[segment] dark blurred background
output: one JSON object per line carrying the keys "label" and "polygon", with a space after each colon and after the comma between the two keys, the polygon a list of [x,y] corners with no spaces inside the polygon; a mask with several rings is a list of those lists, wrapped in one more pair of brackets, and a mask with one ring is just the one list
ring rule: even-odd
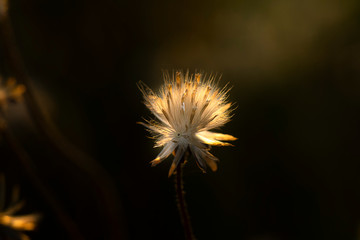
{"label": "dark blurred background", "polygon": [[[122,239],[183,239],[183,233],[176,206],[173,180],[167,177],[171,159],[153,169],[149,163],[158,153],[144,128],[135,123],[151,115],[142,103],[142,96],[135,83],[141,80],[156,91],[162,83],[162,69],[189,69],[222,74],[221,85],[231,83],[230,101],[236,102],[235,116],[221,131],[238,137],[234,148],[213,148],[213,153],[221,159],[218,172],[203,174],[192,161],[184,169],[186,196],[195,234],[198,239],[241,239],[248,240],[303,239],[360,239],[360,19],[360,2],[355,0],[253,1],[156,1],[12,0],[10,4],[10,14],[17,42],[39,103],[49,119],[53,122],[69,142],[93,158],[106,172],[109,179],[115,184],[118,208],[113,213],[118,219],[116,227],[103,213],[104,207],[92,182],[97,181],[74,164],[46,147],[46,143],[32,123],[22,104],[10,109],[9,119],[12,130],[31,157],[36,172],[66,213],[71,217],[86,239],[116,239],[107,232],[116,228]],[[13,153],[2,143],[1,164],[9,182],[21,184],[22,197],[28,201],[24,212],[43,212],[43,218],[38,230],[28,234],[33,239],[69,239],[68,235],[40,191],[32,183]],[[5,76],[12,76],[4,56],[0,54],[0,73]],[[102,186],[105,193],[109,186]]]}

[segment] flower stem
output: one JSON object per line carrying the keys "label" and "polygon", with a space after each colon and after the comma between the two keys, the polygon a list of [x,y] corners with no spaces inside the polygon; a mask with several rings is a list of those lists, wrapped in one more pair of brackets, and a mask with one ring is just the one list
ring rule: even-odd
{"label": "flower stem", "polygon": [[195,240],[195,237],[194,237],[192,228],[189,215],[185,198],[185,193],[183,185],[183,178],[182,169],[185,163],[188,153],[185,153],[183,158],[178,165],[176,169],[175,184],[177,200],[177,204],[182,223],[184,229],[185,239],[188,240]]}

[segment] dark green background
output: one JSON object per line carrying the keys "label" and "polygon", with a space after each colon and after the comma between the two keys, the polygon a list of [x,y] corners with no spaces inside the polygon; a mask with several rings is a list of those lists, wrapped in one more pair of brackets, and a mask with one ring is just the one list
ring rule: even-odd
{"label": "dark green background", "polygon": [[[124,239],[183,239],[181,224],[177,212],[172,179],[166,178],[171,159],[152,169],[149,163],[160,150],[152,148],[153,141],[145,137],[149,134],[136,122],[151,115],[142,103],[142,96],[135,83],[141,80],[155,90],[162,84],[162,69],[200,70],[222,74],[221,85],[231,83],[230,101],[236,102],[235,117],[220,131],[237,136],[236,147],[213,148],[213,153],[221,160],[218,172],[203,174],[192,161],[184,169],[186,196],[195,234],[198,239],[233,239],[256,240],[293,239],[360,239],[360,15],[360,2],[335,0],[275,1],[114,1],[80,1],[10,0],[10,14],[18,44],[40,104],[49,117],[69,141],[96,159],[106,170],[118,189],[120,211],[115,213],[122,219],[120,228]],[[13,130],[30,153],[40,176],[78,225],[86,239],[110,239],[106,232],[110,227],[107,219],[101,218],[102,206],[97,203],[97,194],[92,188],[89,179],[70,162],[60,158],[47,149],[28,118],[14,114]],[[40,193],[35,190],[19,166],[14,164],[13,155],[6,147],[2,147],[4,171],[11,181],[21,183],[23,196],[28,201],[26,212],[39,211],[45,216],[37,232],[29,234],[34,239],[64,239],[68,238]],[[1,55],[0,72],[6,76],[10,75],[5,58]]]}

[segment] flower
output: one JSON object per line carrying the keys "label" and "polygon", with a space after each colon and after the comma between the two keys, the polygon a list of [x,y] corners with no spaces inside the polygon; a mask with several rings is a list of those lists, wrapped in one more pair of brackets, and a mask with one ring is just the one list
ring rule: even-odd
{"label": "flower", "polygon": [[208,130],[221,127],[230,120],[232,104],[227,101],[227,94],[229,90],[227,88],[219,89],[214,82],[215,77],[210,75],[207,79],[204,75],[197,73],[193,76],[182,72],[176,72],[176,76],[169,77],[169,73],[165,72],[164,77],[165,84],[161,88],[157,95],[141,81],[139,87],[144,97],[146,106],[158,120],[145,120],[147,123],[139,123],[146,127],[152,134],[156,140],[155,147],[164,147],[158,155],[151,163],[153,167],[165,160],[173,151],[175,156],[169,171],[169,177],[171,176],[188,149],[195,157],[197,164],[204,173],[207,165],[210,167],[212,171],[216,171],[218,159],[209,152],[210,145],[219,146],[229,146],[230,144],[222,141],[232,141],[237,139],[230,135],[213,132]]}
{"label": "flower", "polygon": [[13,78],[8,78],[5,85],[2,83],[2,79],[0,75],[0,110],[5,111],[7,110],[9,101],[10,102],[16,102],[21,100],[22,96],[25,91],[26,90],[24,85],[20,84],[16,84],[16,80]]}
{"label": "flower", "polygon": [[5,203],[4,192],[5,194],[5,180],[4,175],[0,174],[0,194],[2,195],[0,201],[0,231],[10,236],[14,237],[14,239],[25,240],[31,239],[21,231],[31,231],[35,229],[40,216],[39,214],[15,215],[15,213],[22,209],[25,203],[24,201],[18,201],[19,193],[19,188],[14,188],[12,194],[12,200],[9,207],[3,209],[2,207]]}

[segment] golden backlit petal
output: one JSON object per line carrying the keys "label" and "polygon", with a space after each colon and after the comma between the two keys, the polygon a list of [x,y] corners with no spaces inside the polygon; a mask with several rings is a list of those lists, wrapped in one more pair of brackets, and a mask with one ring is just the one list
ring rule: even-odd
{"label": "golden backlit petal", "polygon": [[36,224],[33,222],[28,222],[23,225],[23,230],[27,231],[31,231],[35,229],[36,228]]}
{"label": "golden backlit petal", "polygon": [[169,178],[173,173],[176,167],[177,167],[175,163],[176,162],[172,162],[168,175]]}
{"label": "golden backlit petal", "polygon": [[40,217],[40,215],[36,214],[31,214],[27,215],[19,216],[14,216],[4,215],[0,217],[0,223],[4,225],[17,230],[26,231],[30,231],[35,229],[36,228],[36,224]]}
{"label": "golden backlit petal", "polygon": [[177,145],[171,142],[169,143],[167,143],[159,154],[154,160],[150,162],[151,164],[151,166],[155,166],[162,162],[165,159],[173,152]]}
{"label": "golden backlit petal", "polygon": [[150,162],[152,167],[156,166],[157,165],[161,162],[161,159],[158,157],[156,158]]}
{"label": "golden backlit petal", "polygon": [[215,140],[226,141],[233,141],[237,140],[237,138],[233,136],[228,134],[224,134],[213,132],[208,131],[204,131],[199,133],[200,134],[205,137],[207,138],[211,138]]}
{"label": "golden backlit petal", "polygon": [[9,226],[11,222],[12,218],[10,216],[6,215],[0,215],[0,223],[3,225]]}
{"label": "golden backlit petal", "polygon": [[200,134],[196,134],[197,137],[204,143],[209,145],[220,146],[232,146],[234,145],[224,142],[223,142],[209,138],[205,137],[204,136]]}
{"label": "golden backlit petal", "polygon": [[207,150],[204,157],[207,164],[211,169],[212,171],[216,171],[217,169],[217,165],[216,161],[218,161],[218,158],[217,158],[209,152]]}
{"label": "golden backlit petal", "polygon": [[217,171],[217,164],[213,159],[209,158],[205,158],[207,164],[211,169],[213,172]]}
{"label": "golden backlit petal", "polygon": [[228,104],[223,105],[220,109],[219,111],[224,112],[228,111],[231,107],[232,104],[230,103],[226,103]]}
{"label": "golden backlit petal", "polygon": [[31,215],[27,215],[14,217],[13,227],[19,230],[30,231],[34,230],[36,228],[38,220],[39,220],[40,216],[41,215],[35,214],[29,214]]}

